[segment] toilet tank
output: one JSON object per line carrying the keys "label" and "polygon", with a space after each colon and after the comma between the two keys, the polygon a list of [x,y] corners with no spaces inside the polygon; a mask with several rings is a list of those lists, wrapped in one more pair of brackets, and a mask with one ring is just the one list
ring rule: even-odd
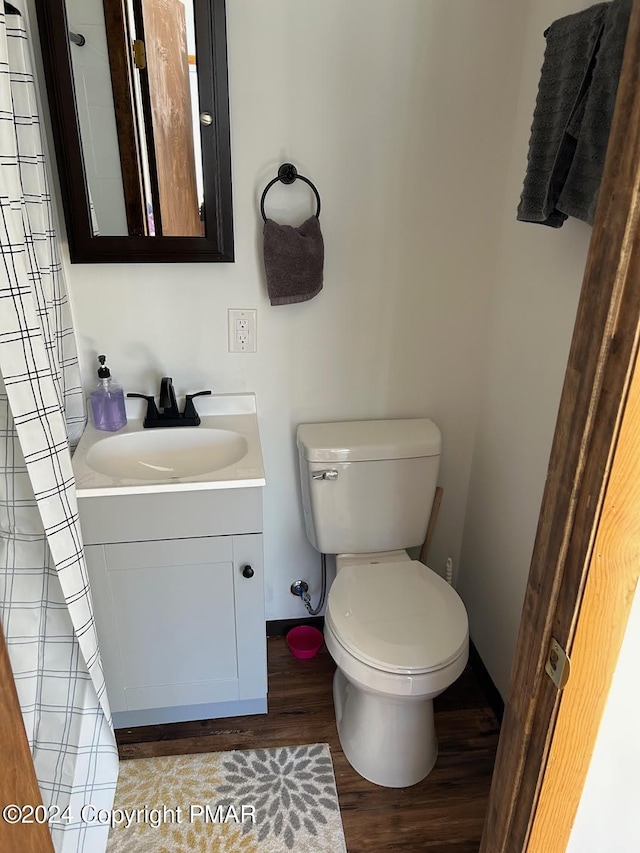
{"label": "toilet tank", "polygon": [[365,553],[396,550],[421,545],[425,536],[437,482],[441,448],[441,433],[430,419],[400,419],[311,424],[302,424],[296,429],[305,524],[308,539],[319,552],[328,554]]}

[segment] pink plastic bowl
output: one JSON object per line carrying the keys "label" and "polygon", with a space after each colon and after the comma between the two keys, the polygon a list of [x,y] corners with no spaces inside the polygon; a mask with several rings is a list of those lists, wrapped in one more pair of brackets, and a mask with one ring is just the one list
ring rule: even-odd
{"label": "pink plastic bowl", "polygon": [[314,657],[321,647],[323,640],[323,636],[322,632],[311,626],[303,626],[296,626],[288,632],[286,636],[287,645],[294,656],[299,659],[306,659]]}

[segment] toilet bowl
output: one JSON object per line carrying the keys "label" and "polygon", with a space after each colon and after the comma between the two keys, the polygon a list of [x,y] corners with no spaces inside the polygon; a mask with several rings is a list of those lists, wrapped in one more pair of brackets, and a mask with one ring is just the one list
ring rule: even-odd
{"label": "toilet bowl", "polygon": [[421,563],[407,559],[400,561],[342,565],[330,590],[325,620],[325,643],[338,668],[334,677],[334,701],[339,739],[346,757],[357,772],[373,783],[387,787],[408,787],[421,781],[433,768],[437,755],[437,741],[434,728],[433,699],[449,687],[462,673],[468,658],[468,621],[464,605],[455,591],[441,577]]}

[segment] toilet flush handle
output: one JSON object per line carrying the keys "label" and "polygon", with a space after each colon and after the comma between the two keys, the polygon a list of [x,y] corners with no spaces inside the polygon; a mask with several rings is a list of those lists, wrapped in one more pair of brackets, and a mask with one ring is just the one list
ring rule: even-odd
{"label": "toilet flush handle", "polygon": [[328,469],[326,470],[321,470],[312,472],[312,480],[336,480],[338,477],[338,471],[334,469]]}

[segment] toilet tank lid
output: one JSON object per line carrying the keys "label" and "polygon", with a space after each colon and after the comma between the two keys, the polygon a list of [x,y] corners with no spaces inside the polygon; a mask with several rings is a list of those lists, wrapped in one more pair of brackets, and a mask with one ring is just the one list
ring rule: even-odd
{"label": "toilet tank lid", "polygon": [[368,461],[426,457],[439,455],[441,450],[441,432],[434,422],[425,418],[356,421],[329,423],[301,424],[297,430],[297,444],[303,458],[312,462],[337,462]]}

